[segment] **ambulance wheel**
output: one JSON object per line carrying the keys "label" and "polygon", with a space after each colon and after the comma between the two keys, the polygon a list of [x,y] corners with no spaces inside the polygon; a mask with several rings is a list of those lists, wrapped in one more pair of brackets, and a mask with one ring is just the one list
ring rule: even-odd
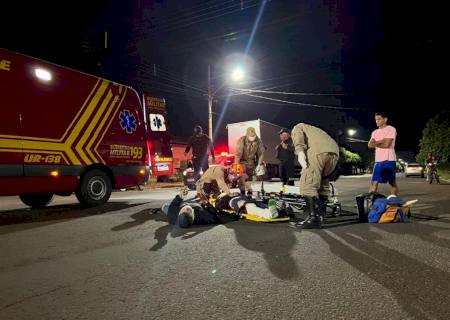
{"label": "ambulance wheel", "polygon": [[29,206],[33,208],[43,208],[48,204],[50,203],[53,197],[53,193],[31,193],[27,194],[22,194],[19,196],[21,200],[24,204]]}
{"label": "ambulance wheel", "polygon": [[96,169],[89,171],[82,176],[80,183],[75,193],[78,200],[82,205],[88,207],[95,206],[103,204],[109,200],[112,190],[112,184],[110,179],[105,172],[100,170]]}

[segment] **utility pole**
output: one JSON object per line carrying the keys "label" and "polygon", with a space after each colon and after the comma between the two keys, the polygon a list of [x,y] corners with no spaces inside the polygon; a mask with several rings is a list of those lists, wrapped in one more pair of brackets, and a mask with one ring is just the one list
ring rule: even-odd
{"label": "utility pole", "polygon": [[208,65],[208,124],[209,134],[209,138],[213,141],[212,118],[212,110],[213,96],[211,84],[211,65]]}

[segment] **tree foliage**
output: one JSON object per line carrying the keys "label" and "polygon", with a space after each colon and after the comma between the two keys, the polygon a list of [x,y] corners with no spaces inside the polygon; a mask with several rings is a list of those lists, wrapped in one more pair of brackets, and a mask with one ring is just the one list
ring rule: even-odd
{"label": "tree foliage", "polygon": [[432,118],[427,121],[426,127],[423,132],[423,136],[420,142],[420,151],[417,157],[417,161],[421,163],[425,162],[427,155],[431,152],[437,158],[439,162],[449,162],[450,158],[450,111],[445,111],[438,114]]}
{"label": "tree foliage", "polygon": [[354,153],[342,147],[340,149],[340,155],[342,163],[352,164],[357,165],[361,163],[362,161],[361,156],[356,153]]}

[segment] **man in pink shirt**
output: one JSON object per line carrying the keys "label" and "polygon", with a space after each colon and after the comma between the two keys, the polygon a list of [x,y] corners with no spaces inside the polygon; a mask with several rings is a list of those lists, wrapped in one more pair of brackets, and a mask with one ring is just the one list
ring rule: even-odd
{"label": "man in pink shirt", "polygon": [[375,113],[375,121],[378,128],[372,132],[371,138],[368,145],[369,149],[375,149],[375,164],[370,188],[369,192],[377,192],[378,184],[388,182],[391,187],[391,194],[396,195],[398,194],[398,187],[396,181],[396,155],[395,153],[396,129],[392,126],[387,125],[387,115],[381,112]]}

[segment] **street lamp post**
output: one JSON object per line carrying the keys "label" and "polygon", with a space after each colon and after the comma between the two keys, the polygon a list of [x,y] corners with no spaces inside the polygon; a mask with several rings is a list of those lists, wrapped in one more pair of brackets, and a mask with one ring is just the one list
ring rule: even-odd
{"label": "street lamp post", "polygon": [[212,66],[208,65],[208,131],[210,140],[213,141],[212,119],[212,110],[213,96],[211,84],[211,67]]}

